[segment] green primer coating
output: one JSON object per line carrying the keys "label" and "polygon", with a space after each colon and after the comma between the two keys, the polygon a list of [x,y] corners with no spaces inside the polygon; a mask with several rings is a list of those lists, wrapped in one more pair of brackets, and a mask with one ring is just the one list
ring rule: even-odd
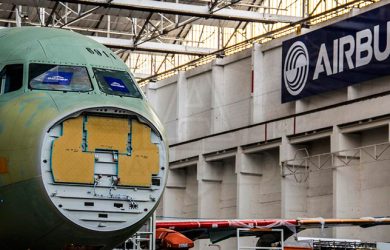
{"label": "green primer coating", "polygon": [[[79,228],[59,214],[52,204],[46,193],[42,182],[40,161],[43,136],[52,125],[70,114],[84,109],[98,107],[114,107],[132,111],[149,120],[162,136],[165,142],[165,134],[162,124],[147,102],[144,98],[133,98],[108,95],[100,91],[92,70],[95,67],[126,71],[130,73],[127,66],[110,50],[102,45],[77,33],[53,28],[21,27],[0,30],[0,69],[9,64],[24,64],[24,73],[23,87],[16,91],[0,95],[0,156],[7,158],[9,165],[9,173],[0,175],[0,205],[0,249],[55,249],[60,245],[76,242],[84,243],[91,239],[91,233],[88,229]],[[29,63],[38,63],[83,66],[87,68],[93,85],[93,91],[84,93],[41,90],[31,90],[28,86],[28,67]],[[93,238],[95,243],[112,247],[133,233],[138,228],[131,228],[117,232],[97,232]],[[91,54],[86,48],[103,51],[110,56]],[[69,234],[71,239],[60,237]],[[19,234],[24,234],[22,241]],[[44,241],[46,245],[39,245]]]}

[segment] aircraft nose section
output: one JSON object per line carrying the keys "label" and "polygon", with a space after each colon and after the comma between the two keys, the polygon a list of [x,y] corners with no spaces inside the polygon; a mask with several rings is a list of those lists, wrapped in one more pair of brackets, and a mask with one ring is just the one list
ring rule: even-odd
{"label": "aircraft nose section", "polygon": [[[79,115],[66,118],[51,128],[45,137],[42,156],[44,164],[42,170],[45,187],[55,206],[68,218],[77,224],[86,228],[102,231],[117,230],[136,223],[146,215],[155,206],[161,195],[166,176],[167,162],[165,144],[162,137],[146,119],[142,119],[134,113],[123,111],[119,114],[114,112],[109,113],[110,109],[98,109],[84,110]],[[98,110],[107,110],[107,112],[95,112]]]}

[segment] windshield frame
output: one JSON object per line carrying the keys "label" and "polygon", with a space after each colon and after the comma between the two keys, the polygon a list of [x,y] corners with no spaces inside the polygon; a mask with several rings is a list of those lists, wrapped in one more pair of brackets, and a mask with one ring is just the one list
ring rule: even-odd
{"label": "windshield frame", "polygon": [[[108,68],[94,67],[92,67],[93,77],[95,80],[100,91],[105,94],[114,96],[127,97],[141,99],[145,98],[144,97],[141,90],[138,88],[137,83],[133,77],[128,71],[124,70]],[[128,83],[124,83],[122,78],[117,78],[125,85],[126,89],[130,92],[127,94],[118,90],[107,90],[107,88],[111,88],[108,83],[106,79],[101,82],[100,77],[106,78],[111,78],[111,76],[106,76],[106,77],[102,75],[103,71],[109,71],[111,72],[125,74],[131,82],[132,83],[130,83],[136,92],[137,92],[136,95],[132,94],[128,88]],[[123,74],[122,77],[124,76]]]}
{"label": "windshield frame", "polygon": [[[85,93],[91,92],[94,91],[94,85],[88,67],[85,65],[65,64],[48,63],[36,62],[32,62],[28,63],[26,81],[27,79],[27,85],[28,89],[33,90],[49,91],[66,92]],[[31,81],[36,77],[32,78],[31,79],[30,70],[32,64],[45,65],[59,66],[68,67],[75,67],[84,68],[89,81],[89,87],[91,87],[87,90],[71,90],[51,89],[40,88],[32,87],[31,85]]]}

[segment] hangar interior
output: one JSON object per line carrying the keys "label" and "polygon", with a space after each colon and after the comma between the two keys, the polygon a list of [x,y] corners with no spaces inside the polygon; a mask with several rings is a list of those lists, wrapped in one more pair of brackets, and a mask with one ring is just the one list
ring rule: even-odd
{"label": "hangar interior", "polygon": [[[390,186],[387,180],[390,176],[389,125],[387,98],[389,76],[284,104],[280,103],[282,56],[282,42],[296,33],[261,44],[255,43],[253,47],[225,57],[216,58],[211,62],[186,71],[179,71],[175,76],[145,85],[145,92],[166,126],[170,145],[170,169],[168,182],[159,214],[167,218],[280,218],[317,217],[330,218],[380,216],[389,214],[390,209],[389,196]],[[315,229],[302,232],[301,236],[337,238],[355,238],[367,241],[388,241],[390,233],[388,226],[368,229],[339,228],[335,229]],[[222,249],[235,249],[232,239],[221,243]],[[200,242],[200,249],[212,249],[207,241]],[[302,32],[338,21],[332,19]],[[358,9],[340,18],[350,17],[357,14]]]}
{"label": "hangar interior", "polygon": [[[146,92],[166,126],[170,143],[170,169],[168,182],[159,213],[165,217],[196,218],[277,218],[318,217],[329,218],[379,216],[389,213],[389,185],[387,180],[390,174],[388,166],[390,158],[389,145],[389,122],[386,92],[390,90],[387,77],[375,81],[286,104],[280,104],[281,52],[280,39],[263,45],[256,44],[253,48],[185,72],[179,72],[177,76],[147,85]],[[387,241],[390,234],[388,226],[368,229],[332,229],[305,231],[303,235],[343,238],[357,238],[368,241]],[[222,246],[226,250],[233,243],[226,241]],[[253,68],[253,86],[251,79]]]}
{"label": "hangar interior", "polygon": [[[190,219],[317,218],[373,217],[390,215],[390,154],[389,75],[298,100],[282,103],[282,42],[387,4],[390,1],[338,0],[249,0],[237,1],[215,0],[138,1],[100,0],[48,1],[4,0],[0,7],[0,22],[5,27],[29,25],[56,27],[72,30],[83,34],[110,47],[131,69],[165,127],[169,142],[169,169],[167,185],[157,213],[158,218]],[[316,229],[304,231],[300,236],[355,239],[386,242],[390,242],[390,228],[385,226],[369,228]],[[234,238],[218,243],[221,249],[236,249]],[[196,244],[196,249],[215,249],[208,240],[201,240]]]}

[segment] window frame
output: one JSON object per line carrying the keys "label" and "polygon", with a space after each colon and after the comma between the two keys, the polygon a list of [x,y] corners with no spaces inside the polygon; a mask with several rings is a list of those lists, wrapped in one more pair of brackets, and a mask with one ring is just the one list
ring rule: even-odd
{"label": "window frame", "polygon": [[[12,93],[16,93],[22,91],[24,91],[26,72],[25,73],[26,67],[25,63],[15,61],[17,62],[12,62],[8,64],[3,64],[1,65],[0,76],[0,97],[2,96],[6,96]],[[22,67],[21,74],[22,72],[22,79],[21,84],[19,88],[15,90],[7,92],[3,92],[5,91],[5,85],[3,81],[4,80],[1,76],[6,68],[7,66],[18,65]]]}
{"label": "window frame", "polygon": [[[92,66],[91,68],[93,75],[94,80],[95,80],[98,87],[101,93],[103,93],[107,95],[123,97],[128,98],[126,97],[139,99],[143,100],[144,98],[143,91],[138,88],[137,83],[132,74],[125,70],[108,68],[104,68],[97,66]],[[139,95],[140,96],[135,96],[120,94],[115,94],[106,92],[101,85],[100,82],[97,77],[95,70],[106,70],[119,72],[123,72],[127,74],[133,83],[136,90],[138,91]]]}
{"label": "window frame", "polygon": [[[27,76],[26,77],[27,87],[29,90],[36,91],[34,90],[43,91],[50,91],[63,92],[82,93],[86,93],[94,91],[94,86],[90,72],[87,66],[85,65],[65,64],[48,63],[36,62],[29,62],[26,71]],[[47,89],[33,88],[30,84],[31,79],[30,78],[30,67],[32,64],[49,65],[57,66],[76,67],[80,67],[85,69],[90,83],[90,89],[85,91],[79,90],[67,90],[51,89]]]}
{"label": "window frame", "polygon": [[[4,95],[5,84],[4,86],[3,84],[3,80],[4,79],[0,78],[0,96]],[[0,65],[2,66],[0,71],[0,75],[1,75],[6,66],[7,65]]]}
{"label": "window frame", "polygon": [[[0,96],[4,95],[5,94],[7,93],[4,93],[5,89],[5,86],[3,78],[0,78]],[[0,74],[2,74],[1,71]]]}

